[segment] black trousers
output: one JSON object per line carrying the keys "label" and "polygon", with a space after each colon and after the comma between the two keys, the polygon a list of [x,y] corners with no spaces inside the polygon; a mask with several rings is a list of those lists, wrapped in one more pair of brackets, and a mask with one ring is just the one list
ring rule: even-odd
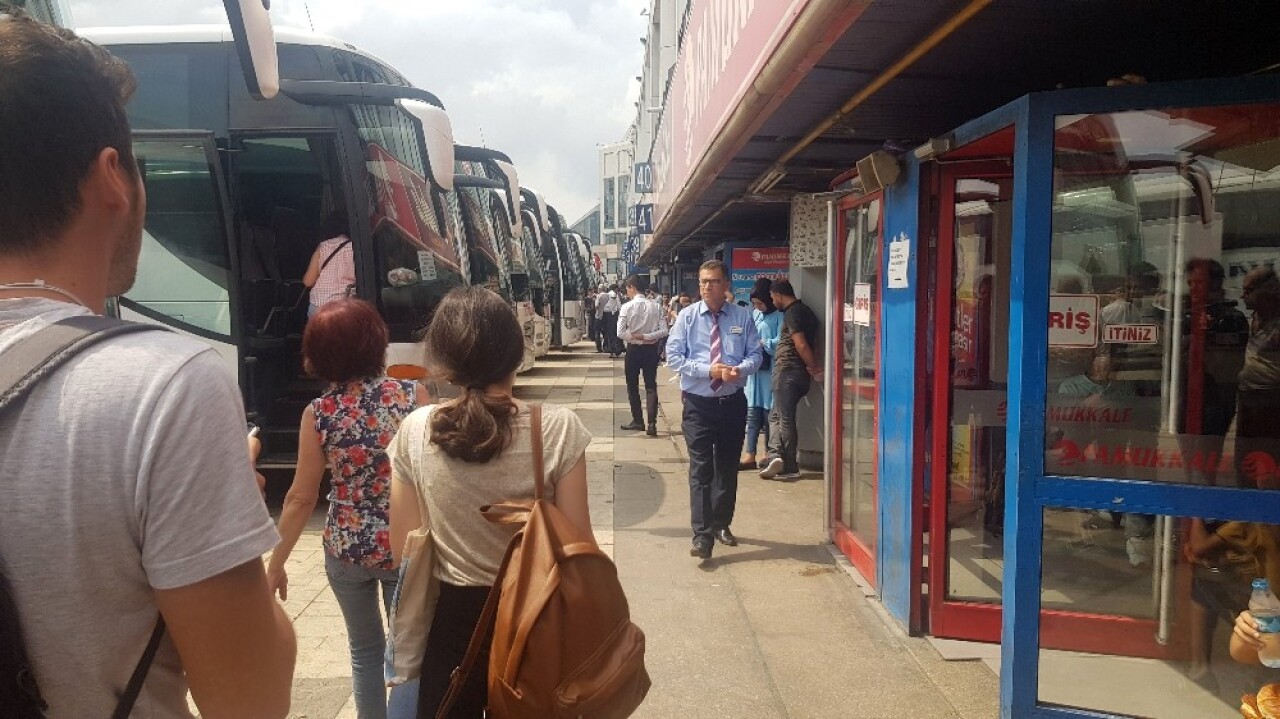
{"label": "black trousers", "polygon": [[[462,662],[473,631],[480,616],[489,593],[490,587],[461,587],[442,582],[437,606],[429,635],[421,672],[417,716],[421,719],[434,719],[449,688],[452,673]],[[487,680],[492,628],[484,640],[477,662],[463,685],[463,690],[449,715],[451,719],[482,719],[487,702]]]}
{"label": "black trousers", "polygon": [[621,354],[622,350],[617,335],[618,314],[605,312],[602,318],[602,330],[604,347],[604,351],[612,355]]}
{"label": "black trousers", "polygon": [[647,345],[627,344],[624,371],[633,423],[642,423],[641,405],[639,387],[640,379],[642,372],[646,391],[647,415],[647,425],[655,425],[658,403],[656,376],[659,360],[659,344]]}
{"label": "black trousers", "polygon": [[694,540],[711,541],[715,530],[729,528],[735,514],[740,453],[744,443],[747,402],[744,392],[740,390],[734,394],[723,397],[706,397],[685,392],[682,427],[690,459],[689,477],[692,527]]}

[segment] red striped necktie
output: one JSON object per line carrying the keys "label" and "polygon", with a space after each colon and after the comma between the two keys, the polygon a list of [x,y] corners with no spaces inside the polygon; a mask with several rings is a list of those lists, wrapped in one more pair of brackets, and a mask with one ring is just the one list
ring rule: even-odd
{"label": "red striped necktie", "polygon": [[[712,312],[713,324],[710,336],[710,360],[713,365],[722,362],[722,345],[720,329],[718,323],[719,318],[722,312]],[[722,379],[713,379],[710,384],[712,391],[718,391],[723,385]]]}

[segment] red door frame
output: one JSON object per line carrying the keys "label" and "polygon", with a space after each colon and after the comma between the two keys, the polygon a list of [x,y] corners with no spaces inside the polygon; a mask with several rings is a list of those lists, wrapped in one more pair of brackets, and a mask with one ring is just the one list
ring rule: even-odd
{"label": "red door frame", "polygon": [[[851,528],[842,521],[842,486],[844,479],[845,458],[843,452],[843,404],[846,391],[854,391],[874,399],[877,427],[881,408],[878,387],[881,347],[880,343],[884,295],[883,272],[877,271],[877,307],[873,319],[877,340],[875,344],[877,379],[869,385],[856,381],[847,387],[843,373],[844,351],[844,330],[843,311],[847,264],[847,229],[844,218],[848,211],[873,201],[880,201],[876,258],[883,265],[884,194],[878,192],[867,196],[843,198],[837,205],[836,254],[830,261],[836,262],[835,283],[831,293],[833,300],[830,309],[831,326],[828,336],[839,340],[830,342],[834,353],[833,366],[840,376],[827,379],[834,390],[831,422],[833,439],[831,443],[833,476],[830,486],[831,495],[831,540],[850,561],[866,581],[874,587],[878,586],[876,572],[877,562],[874,550],[859,539]],[[878,463],[874,463],[872,504],[878,507]],[[877,435],[874,447],[880,447]]]}
{"label": "red door frame", "polygon": [[[926,481],[930,482],[928,583],[929,634],[940,637],[990,642],[1000,642],[1002,604],[947,600],[949,480],[949,459],[951,327],[954,304],[950,287],[954,264],[955,186],[957,179],[1011,179],[1011,168],[1005,161],[976,161],[942,165],[937,172],[935,216],[929,220],[937,223],[937,244],[935,252],[937,290],[934,301],[934,355],[931,420],[931,463]],[[1041,611],[1041,644],[1047,648],[1142,657],[1171,658],[1185,654],[1185,635],[1162,647],[1153,640],[1158,624],[1153,620],[1055,610]],[[1176,582],[1186,582],[1185,576],[1176,576]]]}

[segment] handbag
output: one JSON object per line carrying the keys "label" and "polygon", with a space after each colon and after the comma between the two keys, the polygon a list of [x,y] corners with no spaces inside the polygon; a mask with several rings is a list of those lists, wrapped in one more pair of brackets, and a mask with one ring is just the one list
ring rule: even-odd
{"label": "handbag", "polygon": [[[422,527],[409,533],[400,560],[397,585],[392,597],[389,618],[389,627],[384,657],[384,674],[387,686],[396,686],[420,677],[422,664],[439,596],[440,584],[435,572],[436,562],[434,537],[430,527]],[[414,441],[414,450],[410,458],[421,457],[430,411],[421,413],[421,424],[413,414],[404,420],[399,430]]]}

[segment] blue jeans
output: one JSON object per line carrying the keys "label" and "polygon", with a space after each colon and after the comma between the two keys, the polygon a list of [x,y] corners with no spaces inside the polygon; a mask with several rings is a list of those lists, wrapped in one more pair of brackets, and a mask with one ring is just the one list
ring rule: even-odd
{"label": "blue jeans", "polygon": [[748,407],[746,425],[745,454],[756,456],[761,433],[763,435],[766,451],[769,443],[769,410],[762,407]]}
{"label": "blue jeans", "polygon": [[386,719],[387,705],[383,662],[385,646],[385,636],[383,615],[378,606],[378,589],[381,584],[383,610],[388,611],[397,581],[397,571],[372,569],[346,562],[326,554],[325,567],[331,588],[342,612],[348,634],[351,657],[354,696],[359,719]]}

